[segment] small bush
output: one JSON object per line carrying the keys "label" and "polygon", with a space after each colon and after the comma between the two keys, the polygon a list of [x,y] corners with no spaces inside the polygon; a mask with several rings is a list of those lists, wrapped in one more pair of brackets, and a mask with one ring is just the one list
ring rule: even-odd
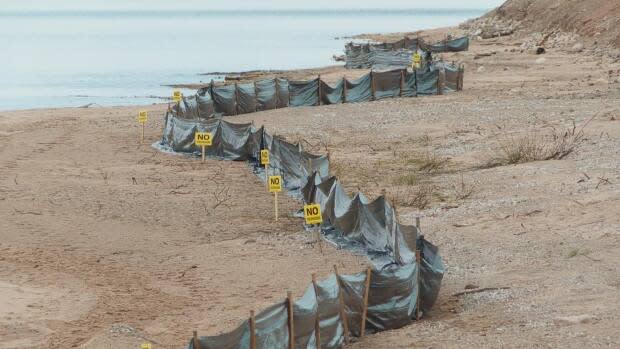
{"label": "small bush", "polygon": [[546,160],[562,159],[574,151],[577,146],[582,142],[584,138],[583,129],[576,133],[575,125],[573,128],[561,133],[554,131],[549,135],[529,135],[519,138],[509,140],[499,145],[495,152],[495,156],[489,161],[485,167],[490,167]]}
{"label": "small bush", "polygon": [[433,184],[429,183],[422,183],[412,188],[409,188],[404,191],[401,191],[396,194],[394,198],[397,204],[404,206],[413,207],[420,209],[424,209],[430,206],[433,196],[436,192],[436,188]]}
{"label": "small bush", "polygon": [[468,198],[475,192],[476,188],[477,187],[473,184],[467,184],[464,180],[464,178],[462,174],[461,174],[460,178],[460,182],[454,183],[453,186],[454,195],[456,199],[460,200],[464,200]]}
{"label": "small bush", "polygon": [[418,171],[429,173],[436,173],[446,165],[449,160],[447,157],[440,156],[434,152],[428,152],[421,154],[421,156],[414,158],[408,160],[408,163],[412,163],[416,165]]}

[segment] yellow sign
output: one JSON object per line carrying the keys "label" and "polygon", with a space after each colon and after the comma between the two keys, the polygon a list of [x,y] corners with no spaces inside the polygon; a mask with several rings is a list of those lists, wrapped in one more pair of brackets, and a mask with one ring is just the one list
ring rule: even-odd
{"label": "yellow sign", "polygon": [[176,102],[180,102],[182,100],[182,96],[181,91],[177,90],[174,90],[173,93],[173,101]]}
{"label": "yellow sign", "polygon": [[152,347],[150,343],[145,343],[141,344],[141,345],[140,349],[151,349]]}
{"label": "yellow sign", "polygon": [[413,60],[416,65],[419,65],[421,61],[421,55],[419,53],[415,53],[413,57]]}
{"label": "yellow sign", "polygon": [[269,163],[269,150],[265,149],[263,149],[262,151],[261,149],[261,154],[260,158],[261,162],[261,165],[268,165]]}
{"label": "yellow sign", "polygon": [[195,144],[198,146],[211,146],[212,144],[212,137],[211,133],[205,132],[196,132],[195,135]]}
{"label": "yellow sign", "polygon": [[281,192],[282,190],[282,180],[281,176],[277,175],[279,176],[269,176],[269,192]]}
{"label": "yellow sign", "polygon": [[147,111],[139,111],[138,114],[138,122],[141,124],[145,124],[147,122],[148,114],[147,116]]}
{"label": "yellow sign", "polygon": [[319,204],[312,204],[308,205],[304,205],[304,216],[306,224],[318,224],[322,223],[321,209]]}

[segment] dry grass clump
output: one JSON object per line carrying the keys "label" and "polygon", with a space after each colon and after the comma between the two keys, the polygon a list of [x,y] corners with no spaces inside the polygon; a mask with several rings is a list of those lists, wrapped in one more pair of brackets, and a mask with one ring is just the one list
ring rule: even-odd
{"label": "dry grass clump", "polygon": [[437,187],[431,183],[427,183],[425,182],[404,190],[397,192],[393,199],[396,204],[402,206],[410,207],[414,207],[418,209],[424,209],[429,207],[432,201],[433,197],[436,193]]}
{"label": "dry grass clump", "polygon": [[455,183],[452,185],[453,189],[454,197],[458,200],[464,200],[468,198],[472,195],[473,195],[477,188],[476,187],[474,183],[470,184],[466,183],[464,179],[463,174],[461,174],[460,178],[460,182]]}
{"label": "dry grass clump", "polygon": [[564,158],[575,150],[575,149],[584,139],[583,127],[578,133],[576,128],[573,124],[573,128],[561,133],[554,131],[549,135],[529,135],[507,141],[499,145],[495,152],[495,156],[483,167],[491,167],[554,159],[559,160]]}
{"label": "dry grass clump", "polygon": [[425,152],[418,157],[412,158],[408,160],[408,163],[412,163],[416,165],[418,171],[429,173],[436,173],[441,169],[448,163],[449,159],[434,152]]}
{"label": "dry grass clump", "polygon": [[401,176],[397,178],[396,183],[402,185],[412,186],[418,183],[419,179],[417,175],[413,173],[409,173]]}

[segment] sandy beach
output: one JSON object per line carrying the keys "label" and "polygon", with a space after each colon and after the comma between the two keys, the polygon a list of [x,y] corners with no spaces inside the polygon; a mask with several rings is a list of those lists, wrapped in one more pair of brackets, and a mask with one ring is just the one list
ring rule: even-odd
{"label": "sandy beach", "polygon": [[[332,170],[352,193],[359,188],[371,198],[384,192],[397,204],[400,222],[413,225],[419,215],[426,238],[438,245],[447,267],[438,303],[425,318],[404,328],[368,336],[350,348],[443,348],[620,347],[620,101],[620,62],[609,57],[551,47],[543,56],[520,50],[523,38],[507,37],[471,42],[470,51],[444,55],[446,59],[465,63],[464,91],[440,96],[389,99],[375,102],[281,109],[228,117],[229,122],[254,122],[291,141],[304,140],[308,151],[331,154]],[[228,331],[249,314],[285,297],[287,289],[300,297],[314,272],[323,278],[337,265],[343,273],[364,270],[367,258],[326,246],[323,255],[293,213],[301,207],[298,201],[281,195],[280,210],[285,217],[273,223],[272,198],[247,163],[199,159],[159,152],[150,145],[161,137],[165,104],[142,107],[75,108],[0,111],[0,348],[136,348],[147,340],[156,348],[184,348],[194,330],[203,335]],[[508,164],[498,162],[507,149],[525,139],[537,144],[550,144],[583,131],[572,151],[560,159]],[[309,71],[308,77],[318,72],[326,80],[365,73],[331,67]],[[141,142],[136,116],[142,108],[149,111],[145,142]]]}

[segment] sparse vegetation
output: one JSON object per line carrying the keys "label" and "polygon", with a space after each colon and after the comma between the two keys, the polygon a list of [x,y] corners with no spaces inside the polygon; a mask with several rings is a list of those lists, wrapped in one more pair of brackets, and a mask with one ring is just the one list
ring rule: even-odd
{"label": "sparse vegetation", "polygon": [[396,193],[393,199],[397,205],[412,207],[419,209],[423,209],[427,208],[431,204],[433,196],[437,190],[436,186],[431,183],[425,182],[410,188],[407,188]]}
{"label": "sparse vegetation", "polygon": [[449,159],[434,152],[430,152],[421,153],[421,155],[407,160],[407,163],[416,165],[418,171],[429,173],[436,173],[441,169],[448,163]]}
{"label": "sparse vegetation", "polygon": [[550,160],[554,159],[559,160],[564,158],[575,150],[575,149],[584,139],[583,127],[578,133],[574,124],[572,128],[560,134],[554,130],[550,135],[535,134],[511,139],[500,144],[496,150],[494,155],[484,167],[492,167],[530,162],[535,161]]}
{"label": "sparse vegetation", "polygon": [[419,180],[418,176],[414,173],[410,173],[403,175],[397,179],[396,183],[399,184],[404,185],[411,186],[415,185],[418,181]]}
{"label": "sparse vegetation", "polygon": [[454,196],[457,200],[464,200],[468,198],[475,192],[476,188],[476,187],[473,183],[469,184],[465,182],[463,174],[461,174],[460,177],[460,181],[456,183],[453,184],[453,188]]}

